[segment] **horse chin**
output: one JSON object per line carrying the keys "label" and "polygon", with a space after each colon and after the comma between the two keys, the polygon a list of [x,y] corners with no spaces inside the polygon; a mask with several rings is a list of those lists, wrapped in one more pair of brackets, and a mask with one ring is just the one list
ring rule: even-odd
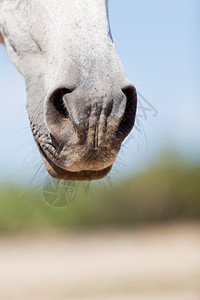
{"label": "horse chin", "polygon": [[66,180],[81,181],[85,181],[98,180],[104,178],[110,171],[112,167],[112,165],[100,170],[84,170],[76,172],[73,172],[63,169],[56,165],[49,159],[43,155],[42,156],[43,160],[46,168],[49,174],[54,178],[61,180]]}

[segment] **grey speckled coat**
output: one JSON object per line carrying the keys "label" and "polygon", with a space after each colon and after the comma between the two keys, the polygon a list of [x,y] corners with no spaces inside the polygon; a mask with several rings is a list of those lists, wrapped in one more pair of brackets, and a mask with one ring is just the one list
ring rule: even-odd
{"label": "grey speckled coat", "polygon": [[134,124],[136,110],[137,98],[135,89],[127,79],[123,68],[115,49],[110,32],[107,8],[107,2],[103,0],[9,0],[0,0],[0,42],[4,42],[12,61],[25,78],[27,90],[27,109],[33,134],[48,171],[55,178],[67,180],[91,180],[103,178],[110,170],[120,149],[122,142],[131,130]]}

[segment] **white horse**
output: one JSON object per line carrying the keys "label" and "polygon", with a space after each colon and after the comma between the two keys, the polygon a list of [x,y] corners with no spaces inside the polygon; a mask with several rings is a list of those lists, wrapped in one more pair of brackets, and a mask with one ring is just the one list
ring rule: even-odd
{"label": "white horse", "polygon": [[46,167],[51,176],[59,179],[70,180],[90,180],[102,178],[110,171],[124,139],[130,132],[134,124],[136,110],[137,98],[135,89],[127,79],[122,65],[116,52],[111,36],[108,18],[107,0],[99,0],[0,0],[0,42],[4,42],[12,61],[23,75],[25,79],[27,90],[27,109],[33,134],[42,156]]}

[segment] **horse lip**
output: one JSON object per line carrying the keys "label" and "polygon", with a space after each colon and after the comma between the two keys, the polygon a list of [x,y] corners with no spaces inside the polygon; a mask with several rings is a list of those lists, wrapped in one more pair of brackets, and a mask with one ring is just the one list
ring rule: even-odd
{"label": "horse lip", "polygon": [[110,166],[100,170],[84,170],[76,172],[67,171],[67,170],[61,168],[55,164],[50,160],[46,157],[42,155],[45,166],[49,174],[53,177],[60,180],[66,180],[81,181],[85,181],[98,180],[104,178],[110,171],[112,167],[112,165],[110,165]]}
{"label": "horse lip", "polygon": [[84,157],[82,161],[78,160],[78,158],[77,157],[77,162],[75,163],[70,164],[66,158],[66,156],[61,156],[58,158],[52,159],[50,158],[53,163],[60,168],[68,171],[71,172],[91,171],[96,171],[94,172],[100,171],[109,167],[113,164],[116,158],[117,154],[115,154],[115,157],[113,154],[112,158],[106,160],[106,162],[101,160],[102,159],[98,160],[97,156],[96,159],[89,156],[89,159],[88,157]]}
{"label": "horse lip", "polygon": [[105,146],[99,149],[95,149],[90,145],[86,147],[82,147],[79,145],[75,145],[77,148],[73,151],[69,150],[67,146],[63,145],[62,150],[58,153],[56,147],[56,155],[54,155],[48,151],[47,152],[43,150],[42,154],[47,156],[49,160],[54,163],[57,167],[70,172],[93,171],[100,171],[109,167],[113,164],[116,159],[118,153],[120,149],[119,144],[115,148],[113,144],[109,152]]}
{"label": "horse lip", "polygon": [[42,156],[45,166],[49,174],[53,177],[60,180],[66,180],[81,181],[85,181],[98,180],[104,178],[110,171],[112,167],[112,164],[109,166],[105,168],[98,170],[83,170],[75,172],[69,171],[62,168],[56,164],[49,158],[40,145],[36,140],[37,145]]}

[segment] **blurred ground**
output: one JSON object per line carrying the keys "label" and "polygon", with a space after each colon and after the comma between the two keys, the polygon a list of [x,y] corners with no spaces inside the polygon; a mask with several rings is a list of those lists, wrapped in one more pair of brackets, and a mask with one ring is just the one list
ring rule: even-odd
{"label": "blurred ground", "polygon": [[62,300],[66,299],[89,300],[169,300],[200,300],[200,223],[189,223],[161,225],[122,230],[69,231],[62,233],[53,232],[49,233],[10,235],[1,235],[0,240],[0,300]]}

